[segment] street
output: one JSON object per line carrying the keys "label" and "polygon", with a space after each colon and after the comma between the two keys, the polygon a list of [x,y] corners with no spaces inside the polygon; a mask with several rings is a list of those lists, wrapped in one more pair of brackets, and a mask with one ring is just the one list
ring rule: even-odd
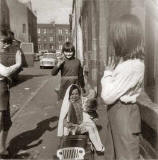
{"label": "street", "polygon": [[8,144],[11,158],[38,158],[38,157],[46,159],[52,158],[56,151],[57,143],[56,134],[57,122],[59,113],[59,109],[56,103],[56,97],[54,89],[58,82],[56,77],[50,77],[50,70],[45,69],[43,70],[39,69],[39,65],[35,64],[34,68],[27,68],[20,74],[19,79],[19,83],[11,88],[11,109],[13,124],[11,129],[9,133]]}
{"label": "street", "polygon": [[[57,125],[60,107],[57,103],[57,97],[54,89],[57,85],[59,83],[58,76],[50,76],[51,69],[43,69],[41,70],[39,66],[39,62],[36,62],[33,68],[24,68],[24,71],[20,73],[19,77],[19,81],[11,89],[11,111],[13,124],[9,132],[9,135],[7,143],[10,154],[10,158],[27,159],[55,159],[56,152],[58,144],[58,140],[56,135],[57,131]],[[98,126],[102,140],[104,141],[104,127],[100,125],[104,120],[105,115],[104,108],[98,108],[99,117]]]}

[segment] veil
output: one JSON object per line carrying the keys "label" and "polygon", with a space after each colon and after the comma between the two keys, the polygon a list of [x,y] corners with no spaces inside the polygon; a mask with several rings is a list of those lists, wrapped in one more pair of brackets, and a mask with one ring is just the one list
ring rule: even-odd
{"label": "veil", "polygon": [[68,128],[64,128],[63,123],[64,120],[69,110],[69,104],[70,106],[69,98],[69,94],[71,86],[74,85],[73,83],[72,85],[70,85],[66,91],[62,104],[61,108],[60,113],[58,124],[57,136],[61,137],[62,136],[66,134],[67,130],[66,129]]}
{"label": "veil", "polygon": [[[69,110],[70,103],[69,99],[69,95],[70,89],[72,86],[73,85],[75,85],[80,88],[79,86],[75,84],[71,84],[67,89],[62,103],[60,113],[59,119],[58,123],[57,136],[61,137],[62,136],[67,135],[68,131],[69,130],[65,127],[64,127],[63,123],[66,116]],[[91,91],[90,93],[87,97],[83,97],[81,93],[82,106],[84,109],[84,104],[87,100],[89,96],[90,99],[91,95]]]}

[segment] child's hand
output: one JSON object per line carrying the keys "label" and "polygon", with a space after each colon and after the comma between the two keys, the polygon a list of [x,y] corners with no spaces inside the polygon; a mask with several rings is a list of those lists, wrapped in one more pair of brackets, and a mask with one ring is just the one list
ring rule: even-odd
{"label": "child's hand", "polygon": [[63,64],[64,60],[59,60],[58,58],[57,67],[59,67]]}
{"label": "child's hand", "polygon": [[98,121],[98,118],[93,118],[92,116],[92,120],[95,122]]}
{"label": "child's hand", "polygon": [[115,67],[115,57],[113,56],[109,56],[107,65],[105,61],[104,63],[105,67],[105,70],[108,70],[113,71]]}

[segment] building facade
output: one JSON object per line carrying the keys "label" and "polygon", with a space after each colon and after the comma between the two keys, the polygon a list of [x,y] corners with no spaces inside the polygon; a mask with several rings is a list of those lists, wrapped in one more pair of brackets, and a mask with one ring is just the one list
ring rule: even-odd
{"label": "building facade", "polygon": [[10,25],[9,22],[10,24],[9,19],[10,21],[9,14],[9,9],[7,4],[5,0],[0,0],[0,29],[3,28],[9,29],[10,27]]}
{"label": "building facade", "polygon": [[45,50],[50,51],[61,50],[62,48],[63,43],[70,40],[70,29],[69,25],[65,24],[55,24],[55,22],[53,22],[49,24],[38,24],[37,30],[38,38],[38,50],[41,51]]}
{"label": "building facade", "polygon": [[36,52],[38,51],[37,42],[37,18],[35,14],[27,4],[20,2],[17,0],[12,1],[8,0],[6,0],[9,10],[9,14],[10,28],[14,33],[15,34],[15,38],[21,41],[22,42],[32,42],[34,45],[34,52]]}
{"label": "building facade", "polygon": [[103,74],[104,68],[108,57],[111,53],[112,48],[109,39],[109,25],[115,21],[119,16],[127,14],[133,14],[137,16],[142,24],[144,30],[145,52],[145,64],[146,70],[145,75],[144,88],[145,92],[138,98],[138,103],[140,107],[142,122],[142,134],[141,149],[143,149],[144,157],[149,158],[158,158],[158,124],[157,126],[158,118],[158,43],[158,34],[156,34],[158,31],[158,5],[156,0],[103,0],[73,0],[73,5],[71,26],[72,30],[72,39],[76,47],[77,52],[77,56],[83,61],[83,67],[87,70],[89,78],[89,82],[92,86],[97,92],[99,97],[101,90],[101,85],[100,80]]}

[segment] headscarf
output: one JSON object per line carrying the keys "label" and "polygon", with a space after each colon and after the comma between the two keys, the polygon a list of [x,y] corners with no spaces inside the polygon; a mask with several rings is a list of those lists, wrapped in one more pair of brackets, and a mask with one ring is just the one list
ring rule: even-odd
{"label": "headscarf", "polygon": [[[69,111],[70,104],[69,97],[69,93],[72,86],[72,85],[76,85],[78,88],[79,86],[75,84],[73,84],[69,86],[66,91],[62,104],[61,108],[60,113],[58,124],[57,136],[62,137],[60,136],[68,135],[68,130],[66,127],[65,128],[63,124],[64,120],[66,117]],[[83,97],[81,93],[81,96],[82,106],[84,110],[84,105],[86,101],[90,98],[95,98],[93,97],[92,96],[91,92],[86,96],[88,97]]]}
{"label": "headscarf", "polygon": [[74,84],[73,84],[71,85],[70,85],[66,91],[62,104],[60,112],[59,120],[58,125],[57,137],[58,136],[60,137],[66,134],[63,134],[67,132],[67,128],[65,126],[64,128],[63,122],[69,110],[70,103],[69,99],[69,95],[70,89]]}

